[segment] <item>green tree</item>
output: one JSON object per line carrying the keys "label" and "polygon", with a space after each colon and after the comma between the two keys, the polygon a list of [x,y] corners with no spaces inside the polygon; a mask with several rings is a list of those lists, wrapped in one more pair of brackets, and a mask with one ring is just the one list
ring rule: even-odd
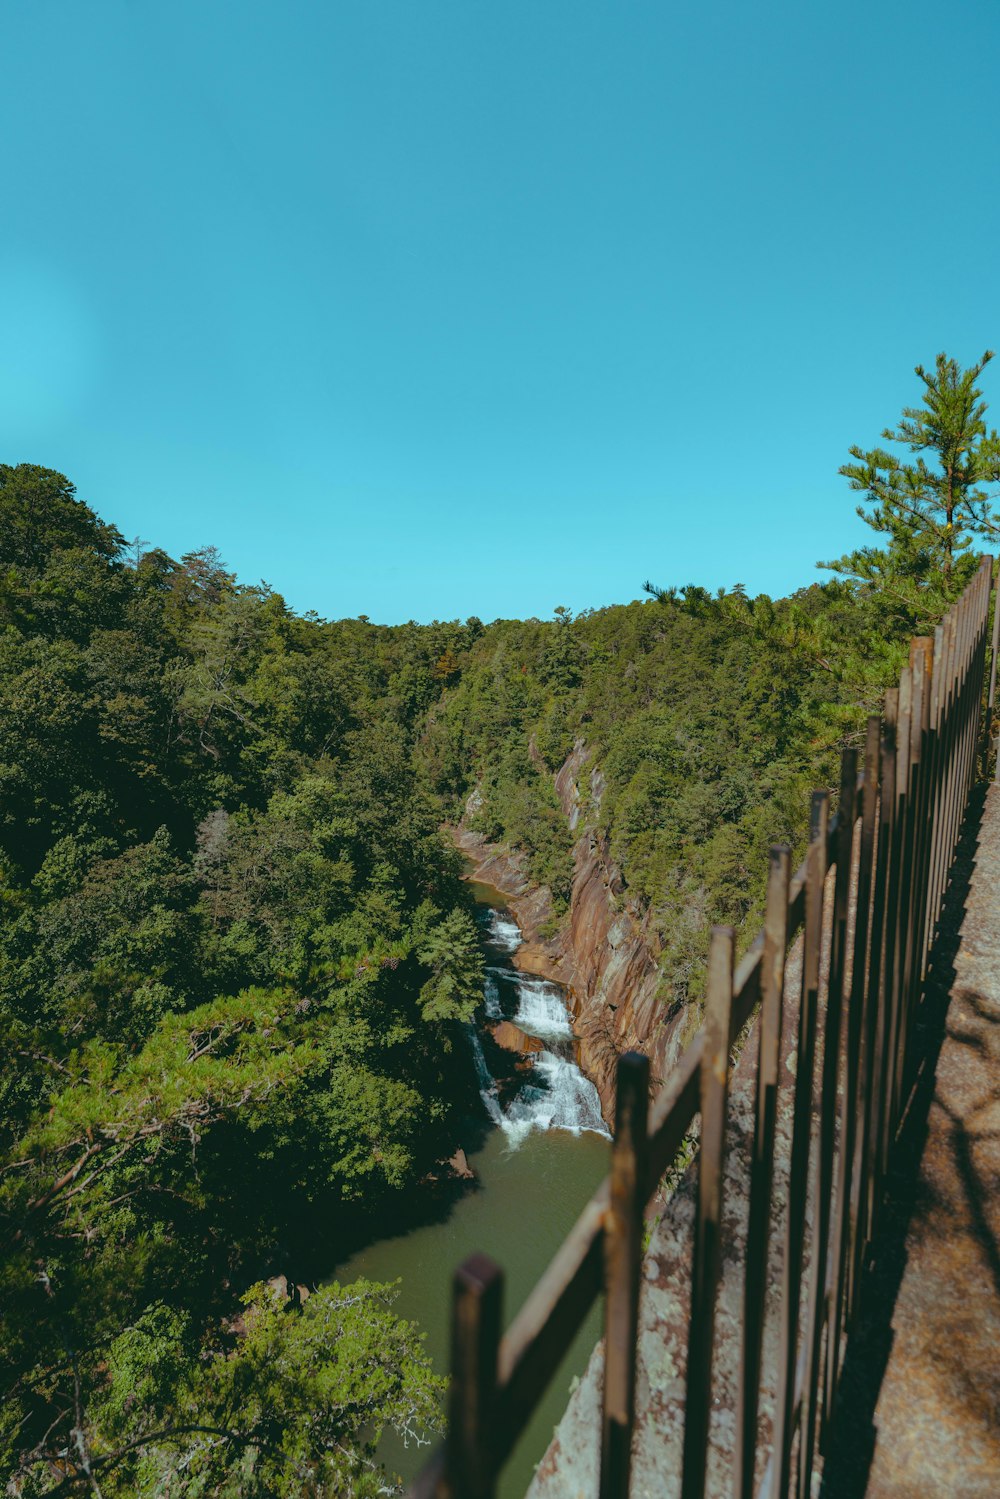
{"label": "green tree", "polygon": [[431,970],[432,975],[422,987],[419,998],[423,1019],[430,1021],[457,1020],[469,1022],[482,996],[484,973],[484,960],[472,920],[463,910],[455,909],[428,934],[418,952],[420,962]]}
{"label": "green tree", "polygon": [[[243,1334],[235,1343],[223,1334],[198,1348],[187,1317],[156,1301],[106,1343],[74,1349],[70,1367],[49,1376],[56,1388],[73,1388],[66,1413],[17,1461],[11,1478],[18,1494],[103,1494],[106,1499],[157,1499],[198,1493],[226,1499],[276,1499],[280,1496],[367,1496],[392,1492],[373,1454],[382,1431],[389,1427],[409,1441],[426,1442],[439,1427],[444,1380],[434,1376],[417,1328],[393,1314],[394,1287],[360,1280],[347,1287],[328,1286],[313,1294],[296,1316],[269,1285],[256,1284],[243,1297]],[[0,1419],[0,1444],[7,1421],[7,1411]]]}
{"label": "green tree", "polygon": [[574,634],[572,612],[565,606],[557,606],[554,611],[557,627],[549,633],[540,661],[540,675],[551,686],[558,689],[571,689],[578,686],[582,678],[583,652]]}
{"label": "green tree", "polygon": [[1000,478],[1000,437],[985,425],[986,404],[976,383],[994,354],[989,350],[967,370],[941,352],[931,372],[918,364],[915,371],[924,386],[921,406],[904,408],[898,428],[886,428],[881,436],[916,456],[912,462],[883,447],[849,449],[853,461],[840,468],[853,490],[865,496],[857,513],[879,534],[889,539],[886,548],[862,547],[824,566],[848,575],[867,589],[884,590],[902,603],[918,604],[921,592],[945,602],[963,587],[973,560],[969,549],[974,538],[1000,535],[1000,523],[988,485]]}
{"label": "green tree", "polygon": [[63,474],[34,464],[0,465],[0,568],[13,568],[37,574],[43,569],[53,552],[60,550],[85,549],[108,561],[117,559],[125,541],[117,528],[103,523],[90,507],[75,498],[75,488]]}
{"label": "green tree", "polygon": [[240,1499],[385,1494],[387,1476],[373,1458],[378,1439],[387,1426],[409,1441],[423,1441],[441,1425],[440,1400],[445,1381],[433,1375],[416,1328],[392,1313],[395,1288],[359,1280],[348,1287],[329,1286],[312,1295],[299,1315],[290,1315],[267,1285],[255,1285],[243,1297],[246,1333],[229,1357],[223,1350],[190,1366],[159,1410],[131,1397],[137,1376],[149,1387],[149,1372],[172,1364],[161,1321],[129,1330],[114,1344],[106,1410],[117,1417],[117,1432],[98,1425],[91,1471],[114,1475],[106,1491],[116,1496],[210,1494]]}

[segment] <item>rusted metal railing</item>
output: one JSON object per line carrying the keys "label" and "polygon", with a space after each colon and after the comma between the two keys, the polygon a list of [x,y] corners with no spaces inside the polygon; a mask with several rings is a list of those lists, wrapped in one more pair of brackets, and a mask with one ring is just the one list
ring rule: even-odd
{"label": "rusted metal railing", "polygon": [[[411,1499],[492,1499],[498,1475],[597,1296],[605,1294],[605,1363],[599,1492],[602,1499],[624,1499],[628,1492],[633,1427],[644,1211],[698,1115],[700,1123],[683,1437],[682,1499],[699,1499],[706,1493],[731,1047],[760,1004],[754,1130],[751,1148],[737,1432],[727,1490],[740,1499],[806,1497],[829,1430],[848,1338],[856,1319],[867,1254],[881,1219],[885,1173],[915,1077],[914,1031],[935,932],[979,752],[993,561],[985,556],[974,578],[933,636],[915,640],[898,686],[886,692],[883,715],[869,718],[860,774],[855,750],[844,751],[838,806],[832,819],[828,792],[814,793],[808,854],[793,877],[787,847],[772,848],[764,928],[734,970],[734,933],[725,926],[712,930],[705,1023],[649,1109],[648,1061],[635,1053],[620,1058],[612,1168],[502,1338],[502,1271],[483,1254],[466,1261],[455,1276],[449,1429],[445,1443],[410,1490]],[[778,1065],[789,1008],[785,954],[803,931],[793,1077],[783,1080]],[[791,1090],[791,1138],[779,1228],[774,1227],[776,1122],[781,1089]],[[770,1376],[775,1414],[763,1444],[758,1423],[766,1317],[776,1318],[778,1357]],[[782,1241],[780,1298],[767,1306],[769,1249],[776,1232]],[[995,692],[995,658],[988,690],[991,710]]]}

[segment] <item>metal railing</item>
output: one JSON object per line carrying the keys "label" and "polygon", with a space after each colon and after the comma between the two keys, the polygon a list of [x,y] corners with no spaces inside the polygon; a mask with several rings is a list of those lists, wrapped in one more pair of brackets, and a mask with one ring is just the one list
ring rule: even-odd
{"label": "metal railing", "polygon": [[[808,856],[792,876],[788,847],[772,847],[764,928],[736,967],[733,928],[713,928],[704,1025],[649,1109],[649,1060],[634,1052],[619,1058],[612,1167],[506,1333],[501,1337],[503,1272],[485,1255],[474,1255],[457,1270],[454,1286],[448,1437],[410,1489],[411,1499],[491,1499],[498,1475],[597,1296],[605,1292],[605,1354],[599,1490],[601,1499],[622,1499],[628,1492],[633,1432],[644,1210],[700,1114],[684,1411],[682,1499],[700,1499],[706,1490],[732,1045],[760,1005],[751,1155],[735,1443],[726,1490],[737,1498],[808,1496],[837,1396],[846,1343],[856,1318],[866,1256],[880,1220],[885,1172],[913,1081],[915,1022],[938,918],[981,746],[980,726],[993,560],[985,556],[970,585],[930,638],[915,639],[897,687],[886,692],[883,715],[869,718],[860,774],[856,750],[844,751],[838,807],[831,819],[829,793],[813,793]],[[772,1372],[774,1422],[759,1423],[769,1250],[776,1233],[783,1238],[777,1367]],[[788,947],[803,928],[793,1077],[779,1081]],[[786,1191],[775,1227],[775,1146],[779,1088],[792,1094]]]}

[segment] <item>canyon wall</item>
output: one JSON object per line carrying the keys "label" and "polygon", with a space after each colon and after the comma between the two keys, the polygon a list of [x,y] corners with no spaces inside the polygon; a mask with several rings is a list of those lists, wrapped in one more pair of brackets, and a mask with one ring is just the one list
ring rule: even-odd
{"label": "canyon wall", "polygon": [[672,1068],[682,1048],[683,1011],[667,1020],[658,1001],[658,943],[645,912],[629,898],[621,873],[611,858],[606,842],[589,824],[581,826],[580,785],[585,776],[592,808],[598,810],[605,785],[599,768],[591,766],[586,745],[579,740],[555,777],[555,787],[570,829],[578,834],[572,852],[574,871],[569,909],[552,935],[553,913],[549,890],[531,885],[524,856],[506,846],[491,843],[466,825],[478,807],[477,792],[471,794],[461,823],[451,830],[455,843],[473,865],[474,877],[501,890],[524,933],[525,942],[513,959],[518,967],[564,985],[580,1045],[580,1065],[597,1087],[605,1120],[613,1124],[615,1062],[622,1051],[641,1050],[650,1056],[653,1084],[658,1084]]}

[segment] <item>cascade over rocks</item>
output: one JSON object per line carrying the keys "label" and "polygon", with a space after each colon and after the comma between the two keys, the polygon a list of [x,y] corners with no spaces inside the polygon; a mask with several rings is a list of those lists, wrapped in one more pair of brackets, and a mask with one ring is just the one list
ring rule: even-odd
{"label": "cascade over rocks", "polygon": [[620,870],[611,858],[606,840],[586,824],[581,826],[579,784],[587,774],[591,804],[597,809],[604,791],[604,779],[598,767],[589,766],[589,748],[579,739],[555,776],[555,789],[571,830],[580,832],[572,850],[574,870],[570,905],[553,938],[541,934],[551,928],[553,912],[549,889],[531,884],[524,855],[506,845],[492,843],[465,825],[478,806],[478,792],[470,795],[462,821],[450,831],[456,845],[473,864],[473,877],[502,891],[526,939],[512,956],[518,969],[563,984],[572,1011],[574,1032],[579,1042],[579,1065],[597,1088],[605,1121],[613,1123],[615,1066],[620,1053],[636,1049],[650,1056],[653,1084],[662,1082],[682,1051],[683,1012],[664,1022],[655,998],[658,986],[657,941],[646,911],[629,898]]}

